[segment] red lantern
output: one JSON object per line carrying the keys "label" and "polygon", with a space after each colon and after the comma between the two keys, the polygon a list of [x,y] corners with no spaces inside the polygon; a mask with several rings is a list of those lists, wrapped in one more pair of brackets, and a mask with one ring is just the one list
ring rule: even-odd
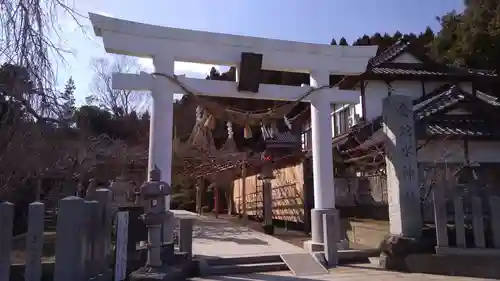
{"label": "red lantern", "polygon": [[270,179],[274,178],[273,172],[274,170],[274,163],[273,158],[267,150],[262,153],[261,157],[263,161],[263,164],[260,175],[261,179]]}

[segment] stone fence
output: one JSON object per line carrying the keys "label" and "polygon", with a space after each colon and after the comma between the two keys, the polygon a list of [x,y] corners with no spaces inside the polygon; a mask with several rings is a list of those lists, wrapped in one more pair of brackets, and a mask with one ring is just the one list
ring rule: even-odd
{"label": "stone fence", "polygon": [[[0,203],[0,280],[24,280],[29,281],[52,280],[56,281],[79,280],[111,280],[113,274],[112,265],[112,238],[113,216],[114,212],[111,207],[111,191],[107,189],[98,189],[91,200],[85,200],[79,197],[71,196],[60,200],[58,204],[58,215],[55,238],[55,261],[42,261],[42,256],[44,244],[44,221],[45,205],[40,202],[30,203],[29,208],[28,228],[25,237],[26,241],[24,251],[25,261],[23,265],[13,265],[11,260],[13,244],[12,232],[14,213],[14,205],[8,202]],[[11,272],[11,268],[16,270],[22,272]]]}
{"label": "stone fence", "polygon": [[[13,238],[14,206],[11,202],[0,203],[0,281],[47,281],[109,281],[118,276],[118,280],[124,280],[133,271],[145,266],[148,238],[147,229],[141,218],[145,208],[135,205],[119,207],[112,201],[112,192],[108,189],[98,189],[84,198],[70,196],[59,200],[56,208],[57,218],[56,232],[47,232],[44,220],[46,205],[40,202],[34,202],[29,205],[28,224],[27,233]],[[162,261],[170,265],[180,258],[178,253],[182,253],[181,260],[192,260],[192,243],[193,221],[189,219],[175,219],[175,225],[172,226],[174,243],[167,243],[166,236],[162,245]],[[24,257],[22,261],[17,260],[17,252],[22,252]],[[55,243],[49,240],[55,236]]]}

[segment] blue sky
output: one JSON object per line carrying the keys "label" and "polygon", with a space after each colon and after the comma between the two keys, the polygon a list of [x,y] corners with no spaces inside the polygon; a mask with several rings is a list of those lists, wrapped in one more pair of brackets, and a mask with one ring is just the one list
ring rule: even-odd
{"label": "blue sky", "polygon": [[[429,26],[435,30],[439,27],[436,17],[454,9],[462,11],[463,0],[210,0],[77,0],[75,4],[76,11],[86,16],[92,12],[129,20],[165,26],[206,31],[317,43],[329,44],[332,38],[339,39],[344,36],[350,43],[360,35],[386,32],[393,33],[398,30],[404,33],[409,32],[419,33]],[[82,102],[87,94],[92,75],[90,63],[93,58],[111,56],[105,53],[99,38],[95,38],[89,22],[86,18],[81,18],[80,22],[84,27],[84,32],[68,17],[63,15],[60,19],[62,30],[60,37],[60,45],[72,53],[65,55],[65,62],[59,62],[57,72],[60,86],[72,75],[75,81],[77,101]],[[178,74],[186,73],[192,77],[204,77],[211,66],[180,63],[175,66]],[[143,59],[138,62],[145,68],[151,67],[151,61]]]}

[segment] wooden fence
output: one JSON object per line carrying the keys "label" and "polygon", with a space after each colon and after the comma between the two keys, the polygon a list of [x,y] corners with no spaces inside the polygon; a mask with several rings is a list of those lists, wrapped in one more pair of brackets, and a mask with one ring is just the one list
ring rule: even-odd
{"label": "wooden fence", "polygon": [[443,255],[500,256],[500,197],[491,197],[482,200],[477,196],[471,196],[467,197],[455,196],[447,200],[441,188],[434,188],[432,192],[437,241],[436,254]]}
{"label": "wooden fence", "polygon": [[[53,267],[49,266],[51,273],[46,273],[47,263],[42,261],[44,242],[44,221],[45,205],[39,201],[29,204],[29,215],[27,232],[25,236],[26,242],[25,254],[24,270],[24,278],[18,280],[33,281],[47,280],[45,275],[53,275],[53,281],[84,280],[92,280],[96,281],[111,280],[113,272],[112,263],[112,242],[113,212],[111,201],[111,191],[107,189],[98,189],[91,198],[84,199],[79,197],[71,196],[60,200],[58,206],[57,222],[55,238],[55,262],[50,263]],[[9,280],[12,266],[11,256],[13,241],[12,233],[14,213],[14,205],[8,202],[0,203],[0,281]]]}

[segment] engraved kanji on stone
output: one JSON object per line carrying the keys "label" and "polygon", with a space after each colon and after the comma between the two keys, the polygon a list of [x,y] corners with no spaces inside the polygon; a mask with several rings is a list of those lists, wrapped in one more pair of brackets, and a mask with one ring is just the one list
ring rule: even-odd
{"label": "engraved kanji on stone", "polygon": [[412,137],[413,133],[412,135],[412,127],[409,125],[404,125],[400,127],[400,129],[399,136],[402,137],[406,136],[407,137]]}
{"label": "engraved kanji on stone", "polygon": [[408,144],[406,144],[402,147],[401,151],[402,153],[405,157],[409,157],[413,155],[412,148],[413,148],[412,145]]}
{"label": "engraved kanji on stone", "polygon": [[412,112],[407,106],[405,102],[403,102],[398,105],[397,112],[400,116],[405,117],[409,117]]}
{"label": "engraved kanji on stone", "polygon": [[402,175],[403,179],[408,180],[412,180],[414,176],[415,172],[412,166],[404,166],[403,168]]}

